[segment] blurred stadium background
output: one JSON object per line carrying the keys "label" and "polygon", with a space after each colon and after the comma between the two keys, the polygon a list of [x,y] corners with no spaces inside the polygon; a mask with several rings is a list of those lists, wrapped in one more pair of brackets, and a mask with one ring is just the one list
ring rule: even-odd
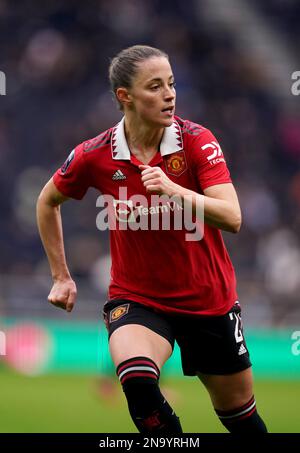
{"label": "blurred stadium background", "polygon": [[[297,0],[192,0],[185,2],[174,0],[92,0],[88,2],[57,0],[51,2],[0,0],[0,70],[6,74],[6,96],[0,96],[0,201],[1,207],[0,240],[0,432],[134,432],[121,390],[115,385],[114,370],[108,355],[106,334],[100,316],[109,276],[109,256],[108,233],[96,230],[96,192],[91,189],[82,203],[71,201],[63,207],[65,243],[69,265],[78,287],[78,302],[71,316],[52,307],[46,301],[51,284],[48,267],[36,228],[35,203],[42,186],[64,161],[75,145],[109,127],[120,119],[120,114],[111,99],[107,76],[108,60],[123,48],[138,43],[153,45],[169,52],[177,83],[177,114],[211,128],[220,141],[238,191],[243,213],[243,226],[239,236],[224,235],[237,273],[239,294],[243,309],[244,323],[253,359],[258,406],[272,432],[300,432],[298,404],[300,393],[300,347],[297,342],[300,335],[300,166],[300,97],[291,95],[292,73],[299,70],[300,4]],[[196,379],[181,377],[177,350],[166,365],[162,384],[181,418],[185,432],[223,432],[203,389]]]}

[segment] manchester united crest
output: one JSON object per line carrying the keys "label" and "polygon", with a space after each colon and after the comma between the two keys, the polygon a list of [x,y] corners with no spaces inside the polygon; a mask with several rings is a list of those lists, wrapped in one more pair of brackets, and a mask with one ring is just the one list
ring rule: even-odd
{"label": "manchester united crest", "polygon": [[116,321],[126,314],[128,313],[129,308],[129,304],[123,304],[125,305],[121,305],[113,309],[110,313],[110,322]]}
{"label": "manchester united crest", "polygon": [[172,154],[166,158],[165,162],[166,168],[167,173],[168,173],[175,176],[179,176],[185,172],[187,168],[187,165],[184,151],[180,151]]}

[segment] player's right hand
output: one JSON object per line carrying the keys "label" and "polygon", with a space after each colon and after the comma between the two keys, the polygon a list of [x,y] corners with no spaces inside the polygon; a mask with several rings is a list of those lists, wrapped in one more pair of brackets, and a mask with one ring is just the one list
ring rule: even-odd
{"label": "player's right hand", "polygon": [[77,291],[75,282],[71,278],[63,280],[55,281],[50,292],[48,297],[48,301],[55,306],[63,309],[67,311],[67,312],[71,312],[76,301]]}

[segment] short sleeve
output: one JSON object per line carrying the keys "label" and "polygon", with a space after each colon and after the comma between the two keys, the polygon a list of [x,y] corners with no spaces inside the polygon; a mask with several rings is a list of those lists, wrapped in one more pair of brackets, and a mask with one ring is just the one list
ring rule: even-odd
{"label": "short sleeve", "polygon": [[86,162],[84,158],[84,153],[82,147],[82,145],[78,145],[75,149],[73,149],[64,163],[61,168],[56,171],[53,176],[53,181],[58,190],[64,195],[68,197],[74,198],[79,200],[82,199],[90,185],[89,183],[88,172],[86,166]]}
{"label": "short sleeve", "polygon": [[202,189],[203,190],[211,186],[224,183],[230,183],[232,182],[221,147],[214,135],[207,129],[198,136],[195,137],[191,144],[191,152],[194,171]]}

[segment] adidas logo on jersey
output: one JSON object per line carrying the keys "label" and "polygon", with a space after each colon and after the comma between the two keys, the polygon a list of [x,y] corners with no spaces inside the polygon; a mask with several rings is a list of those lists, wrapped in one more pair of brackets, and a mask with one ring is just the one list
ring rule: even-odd
{"label": "adidas logo on jersey", "polygon": [[244,344],[240,344],[242,345],[240,346],[238,354],[239,356],[247,352],[246,348],[245,348]]}
{"label": "adidas logo on jersey", "polygon": [[126,177],[121,170],[118,170],[113,174],[112,179],[113,180],[125,180],[126,178]]}

